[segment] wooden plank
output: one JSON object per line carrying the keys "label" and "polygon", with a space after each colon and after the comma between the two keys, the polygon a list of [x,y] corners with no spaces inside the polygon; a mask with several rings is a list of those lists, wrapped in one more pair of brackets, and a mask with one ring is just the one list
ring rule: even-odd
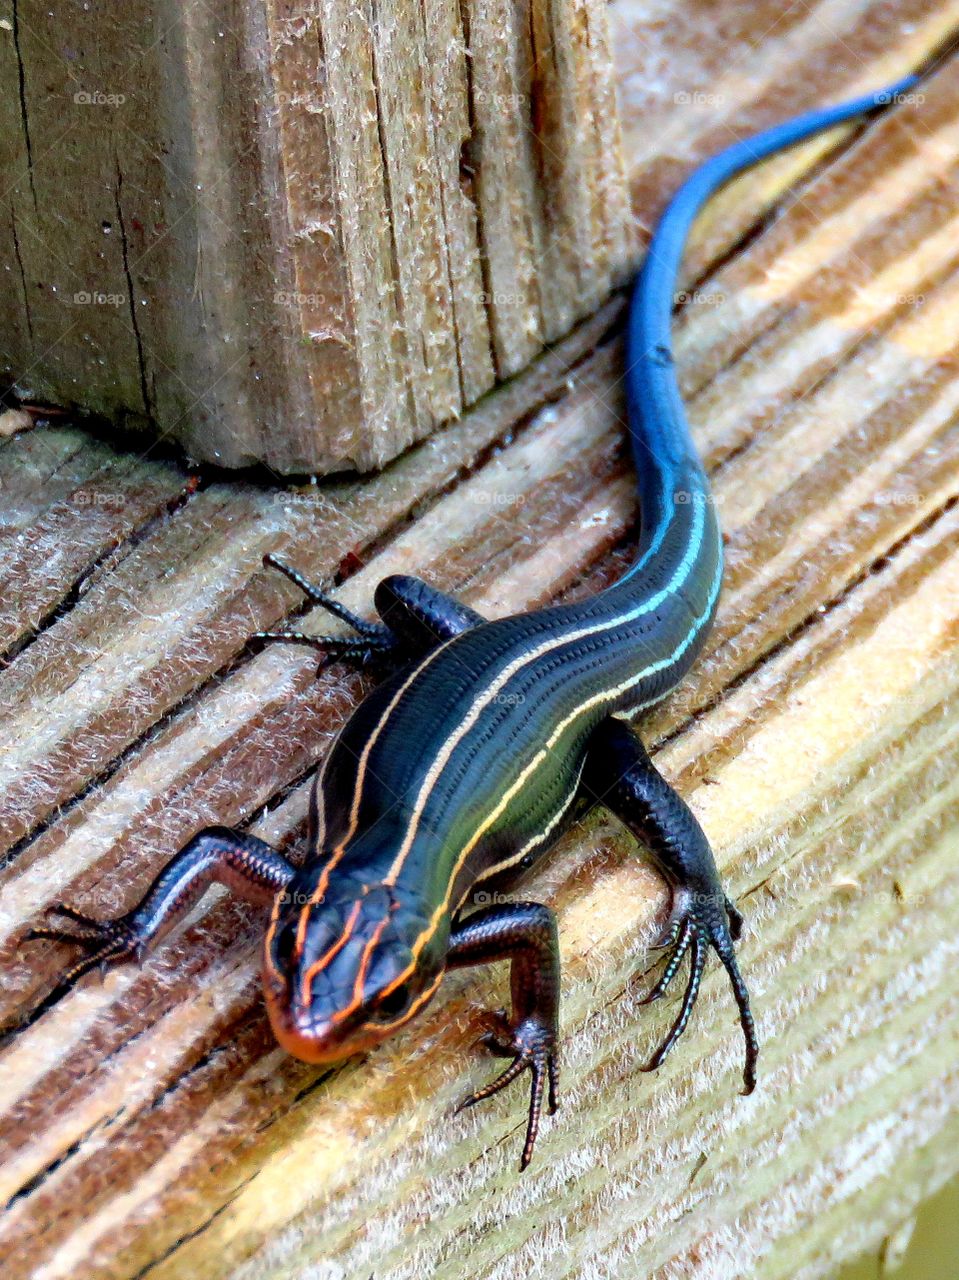
{"label": "wooden plank", "polygon": [[[4,1046],[0,1242],[10,1276],[173,1277],[353,1275],[575,1275],[821,1277],[911,1211],[917,1199],[955,1172],[959,1012],[954,989],[959,809],[955,770],[959,699],[959,437],[955,397],[957,264],[949,247],[958,154],[959,74],[954,61],[803,186],[778,219],[699,285],[676,327],[694,427],[712,469],[729,541],[729,575],[717,629],[695,678],[645,723],[662,767],[690,798],[750,919],[742,954],[764,1034],[761,1089],[738,1098],[741,1045],[725,981],[712,969],[689,1037],[654,1077],[639,1070],[674,1009],[641,1009],[664,890],[619,829],[597,817],[571,834],[527,887],[559,910],[564,961],[564,1103],[524,1178],[514,1168],[524,1099],[508,1096],[471,1118],[450,1119],[452,1103],[492,1068],[471,1050],[478,1010],[504,1002],[503,973],[458,974],[409,1033],[368,1057],[327,1074],[293,1062],[272,1045],[257,993],[257,916],[218,895],[142,969],[86,982]],[[43,751],[12,742],[25,834],[5,869],[0,909],[4,1016],[31,1015],[63,961],[64,949],[19,943],[37,910],[62,897],[107,913],[133,900],[153,870],[204,821],[237,820],[294,849],[302,838],[309,771],[361,687],[297,652],[244,653],[243,638],[296,599],[257,571],[264,523],[325,577],[344,548],[335,531],[355,515],[365,563],[339,588],[343,600],[366,611],[374,582],[391,569],[418,570],[492,614],[601,586],[628,560],[634,514],[630,468],[622,458],[621,352],[615,340],[504,404],[494,426],[477,411],[375,484],[341,489],[319,522],[314,494],[302,527],[241,486],[198,494],[169,523],[199,538],[198,513],[222,504],[219,552],[225,605],[209,589],[207,550],[171,569],[176,591],[162,596],[162,566],[179,544],[169,532],[143,542],[155,559],[143,589],[151,623],[169,627],[170,649],[130,664],[127,744],[75,765],[58,812],[44,793]],[[103,630],[79,605],[19,656],[18,740],[65,709],[64,744],[83,741],[83,700],[57,667],[74,670],[72,650],[111,652],[112,668],[88,707],[100,715],[122,676],[123,573],[132,556],[98,582]],[[168,685],[166,713],[145,700],[152,680]],[[365,492],[390,509],[378,522],[363,505]],[[26,708],[34,696],[45,712],[32,726]],[[418,472],[429,500],[416,509]]]}
{"label": "wooden plank", "polygon": [[[199,494],[175,521],[158,524],[114,571],[93,584],[74,609],[0,675],[0,698],[5,709],[0,791],[0,848],[6,854],[54,809],[84,789],[158,721],[241,653],[252,631],[273,626],[300,596],[261,565],[265,552],[281,550],[317,579],[333,579],[346,556],[359,557],[475,463],[520,420],[561,392],[572,370],[614,321],[619,308],[612,304],[441,438],[420,447],[367,485],[349,481],[290,492],[218,483]],[[23,437],[22,452],[42,453],[44,439],[54,458],[73,446],[75,434]],[[98,508],[86,505],[72,513],[79,545],[96,536]],[[50,516],[32,513],[28,543],[42,558]],[[21,614],[31,592],[10,593]],[[86,449],[82,466],[89,469],[97,453]],[[150,471],[140,466],[136,483],[146,485]],[[21,488],[36,491],[32,475],[19,481]]]}
{"label": "wooden plank", "polygon": [[187,492],[188,479],[176,467],[119,457],[108,446],[91,441],[75,430],[42,431],[10,440],[0,449],[0,489],[4,506],[0,522],[0,655],[7,655],[73,594],[78,592],[111,552],[125,545]]}
{"label": "wooden plank", "polygon": [[[632,859],[622,836],[594,827],[566,846],[532,890],[561,906],[566,960],[567,1076],[574,1082],[565,1117],[551,1134],[534,1196],[565,1193],[564,1212],[601,1223],[589,1203],[608,1192],[581,1162],[603,1124],[629,1127],[614,1143],[618,1163],[606,1173],[649,1188],[633,1209],[646,1239],[660,1238],[654,1227],[688,1205],[688,1176],[721,1127],[750,1137],[697,1175],[693,1204],[707,1197],[711,1213],[739,1214],[761,1194],[755,1220],[764,1237],[770,1185],[786,1184],[777,1106],[814,1108],[813,1151],[857,1088],[855,1115],[865,1124],[927,1080],[938,1090],[934,1111],[953,1101],[955,1049],[943,1032],[951,1025],[934,984],[954,942],[923,927],[922,898],[932,891],[949,903],[957,804],[942,766],[956,727],[942,698],[955,695],[955,516],[910,545],[883,575],[820,621],[757,682],[679,745],[695,755],[712,745],[711,785],[695,790],[695,801],[741,891],[746,885],[756,932],[746,950],[754,985],[763,997],[767,1082],[758,1107],[734,1102],[739,1044],[722,983],[712,976],[694,1038],[655,1081],[629,1082],[641,1059],[630,1007],[612,999],[636,964],[635,933],[650,938],[657,895],[654,878]],[[38,1199],[7,1219],[37,1247],[58,1248],[49,1275],[78,1260],[72,1249],[92,1249],[87,1265],[141,1232],[148,1213],[152,1249],[197,1225],[198,1195],[222,1160],[220,1195],[256,1175],[226,1216],[173,1254],[159,1274],[216,1274],[299,1212],[308,1220],[278,1240],[283,1272],[341,1248],[353,1267],[364,1265],[363,1240],[352,1244],[351,1205],[364,1215],[396,1215],[396,1196],[420,1188],[412,1203],[432,1205],[432,1250],[462,1247],[464,1163],[471,1167],[468,1204],[503,1195],[516,1205],[531,1182],[517,1183],[508,1144],[496,1137],[515,1104],[464,1130],[438,1124],[453,1095],[481,1066],[463,1064],[472,1008],[500,995],[487,976],[460,983],[417,1033],[381,1055],[343,1071],[281,1118],[312,1075],[267,1049],[263,1027],[236,1034],[255,991],[255,959],[231,973],[230,951],[174,970],[196,931],[142,977],[122,973],[80,994],[7,1063],[12,1099],[51,1055],[64,1086],[95,1047],[104,1065],[57,1098],[55,1151],[70,1133],[84,1153],[44,1179]],[[140,1169],[124,1223],[109,1189],[87,1197],[67,1243],[42,1205],[75,1203],[78,1185],[97,1186],[96,1167],[108,1158],[115,1178],[120,1150],[129,1175]],[[887,1063],[886,1092],[874,1090],[875,1062],[851,1030],[881,1016],[887,1033],[910,1052]],[[144,1080],[119,1117],[115,1073],[132,1081],[146,1056],[165,1064],[160,1079]],[[638,1089],[642,1105],[632,1117],[610,1101],[599,1112],[588,1105],[592,1079],[627,1095]],[[522,1241],[487,1229],[475,1243],[474,1267]],[[850,989],[844,955],[853,938],[874,987]],[[917,629],[938,659],[928,678],[915,684]],[[735,1161],[754,1161],[762,1132],[765,1181],[740,1177]],[[837,690],[872,711],[864,738],[862,716],[837,714]],[[927,1113],[899,1129],[904,1143],[927,1131]],[[917,799],[938,832],[938,843],[916,828]],[[237,925],[211,921],[211,951]],[[142,1095],[167,1086],[160,1117]],[[252,1141],[245,1124],[269,1122],[271,1135]],[[794,920],[781,914],[795,887],[801,909]],[[715,736],[730,748],[726,766],[716,768]],[[906,989],[910,996],[900,1029],[891,1021]],[[646,1015],[640,1048],[662,1028]],[[823,733],[823,707],[846,732]],[[40,1098],[28,1090],[18,1104],[33,1115]],[[838,661],[858,680],[839,681],[830,666]],[[184,1003],[184,981],[208,993]],[[128,1274],[125,1252],[104,1274]],[[188,1076],[171,1095],[165,1071]],[[509,1218],[534,1233],[536,1216]],[[717,1204],[718,1188],[733,1185],[737,1193]],[[813,1037],[821,1053],[796,1055]],[[905,903],[892,892],[893,877],[904,886]],[[171,1125],[183,1136],[170,1148]],[[116,1000],[124,1017],[107,1016]],[[835,643],[854,633],[855,647]]]}

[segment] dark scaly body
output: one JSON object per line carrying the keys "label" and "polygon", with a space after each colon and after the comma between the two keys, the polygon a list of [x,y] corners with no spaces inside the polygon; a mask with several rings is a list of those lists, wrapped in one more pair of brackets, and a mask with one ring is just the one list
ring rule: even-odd
{"label": "dark scaly body", "polygon": [[708,842],[691,812],[657,772],[625,719],[662,698],[692,665],[713,619],[722,577],[722,544],[706,477],[688,431],[669,350],[673,291],[687,231],[704,200],[733,175],[767,155],[829,125],[885,104],[913,83],[911,78],[880,94],[801,118],[731,147],[702,166],[677,194],[659,225],[635,291],[630,320],[626,377],[630,431],[636,462],[643,527],[635,565],[619,582],[591,599],[489,622],[415,578],[387,578],[375,593],[381,626],[356,618],[281,562],[269,559],[320,603],[355,627],[357,639],[342,641],[285,633],[278,638],[317,645],[340,657],[393,656],[401,667],[361,703],[339,735],[316,781],[308,856],[298,869],[254,838],[219,828],[201,832],[160,875],[139,905],[118,921],[100,922],[62,908],[75,927],[35,931],[85,942],[91,952],[63,980],[69,984],[91,965],[143,953],[216,878],[273,905],[264,951],[264,987],[274,1032],[291,1052],[312,1061],[334,1061],[372,1046],[410,1020],[434,994],[446,969],[504,957],[512,964],[512,1017],[496,1020],[485,1041],[513,1062],[499,1078],[466,1101],[476,1102],[530,1069],[533,1083],[523,1165],[530,1159],[544,1096],[555,1106],[559,968],[553,913],[538,904],[520,902],[465,914],[471,892],[483,878],[532,862],[573,819],[577,797],[607,806],[648,846],[673,886],[674,908],[664,940],[671,954],[650,999],[662,996],[688,953],[691,974],[677,1019],[650,1066],[657,1066],[687,1025],[710,947],[729,974],[746,1039],[746,1090],[753,1088],[758,1047],[748,996],[734,953],[742,918],[721,887]]}
{"label": "dark scaly body", "polygon": [[[572,808],[591,732],[611,712],[633,711],[660,699],[695,659],[715,605],[719,574],[719,542],[711,507],[677,507],[700,517],[701,534],[692,574],[679,566],[690,543],[688,524],[675,539],[675,565],[658,559],[656,573],[644,573],[639,592],[626,582],[588,601],[486,623],[449,641],[375,690],[341,732],[319,781],[319,841],[313,857],[323,863],[328,849],[343,850],[337,871],[393,884],[404,898],[422,900],[424,913],[460,905],[466,892],[479,879],[553,841]],[[418,744],[417,751],[397,750],[397,742]],[[681,571],[685,576],[681,590],[671,585]]]}
{"label": "dark scaly body", "polygon": [[[713,614],[721,575],[721,546],[710,503],[672,500],[657,537],[650,536],[648,562],[641,554],[631,577],[587,601],[484,623],[452,638],[375,689],[340,732],[317,781],[316,826],[309,859],[293,885],[312,917],[300,938],[301,961],[314,966],[336,940],[350,939],[324,966],[331,999],[341,1009],[365,1003],[356,990],[356,957],[363,943],[376,935],[381,964],[370,950],[362,990],[375,993],[390,981],[404,981],[425,950],[442,958],[453,917],[477,882],[535,856],[554,842],[572,819],[589,741],[597,725],[612,712],[632,712],[658,700],[674,686],[696,656]],[[682,497],[705,492],[698,467],[676,473]],[[364,885],[377,886],[361,914],[352,909]],[[390,972],[401,953],[407,962]]]}

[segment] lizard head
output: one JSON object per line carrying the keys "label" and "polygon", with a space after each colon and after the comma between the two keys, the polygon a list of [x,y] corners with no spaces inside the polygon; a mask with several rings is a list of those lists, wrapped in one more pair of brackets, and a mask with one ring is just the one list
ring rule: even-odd
{"label": "lizard head", "polygon": [[436,991],[442,976],[447,926],[444,919],[439,925],[399,900],[393,885],[354,883],[350,877],[339,877],[332,892],[320,871],[302,871],[276,900],[263,954],[264,991],[271,1024],[278,1042],[292,1055],[309,1062],[335,1062],[374,1047],[419,1012]]}

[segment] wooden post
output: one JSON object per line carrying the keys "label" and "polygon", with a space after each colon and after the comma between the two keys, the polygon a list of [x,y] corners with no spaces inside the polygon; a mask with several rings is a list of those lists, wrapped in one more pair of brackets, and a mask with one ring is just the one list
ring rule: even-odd
{"label": "wooden post", "polygon": [[23,396],[95,411],[118,424],[177,439],[193,457],[230,466],[262,461],[281,474],[377,467],[461,412],[597,307],[627,270],[631,240],[604,0],[372,0],[264,1],[228,6],[138,0],[108,12],[88,6],[3,0],[9,16],[0,33],[0,67],[11,90],[0,101],[0,161],[7,197],[0,251],[5,283],[0,311],[0,371]]}

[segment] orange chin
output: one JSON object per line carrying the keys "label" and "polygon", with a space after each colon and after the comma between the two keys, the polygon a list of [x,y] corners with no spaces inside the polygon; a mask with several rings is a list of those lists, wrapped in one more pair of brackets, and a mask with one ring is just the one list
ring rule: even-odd
{"label": "orange chin", "polygon": [[351,1029],[329,1021],[307,1026],[299,1024],[289,1008],[271,995],[267,987],[266,1001],[269,1018],[275,1038],[282,1048],[300,1060],[316,1064],[333,1064],[373,1048],[384,1040],[389,1031],[379,1034],[373,1029],[363,1027]]}

